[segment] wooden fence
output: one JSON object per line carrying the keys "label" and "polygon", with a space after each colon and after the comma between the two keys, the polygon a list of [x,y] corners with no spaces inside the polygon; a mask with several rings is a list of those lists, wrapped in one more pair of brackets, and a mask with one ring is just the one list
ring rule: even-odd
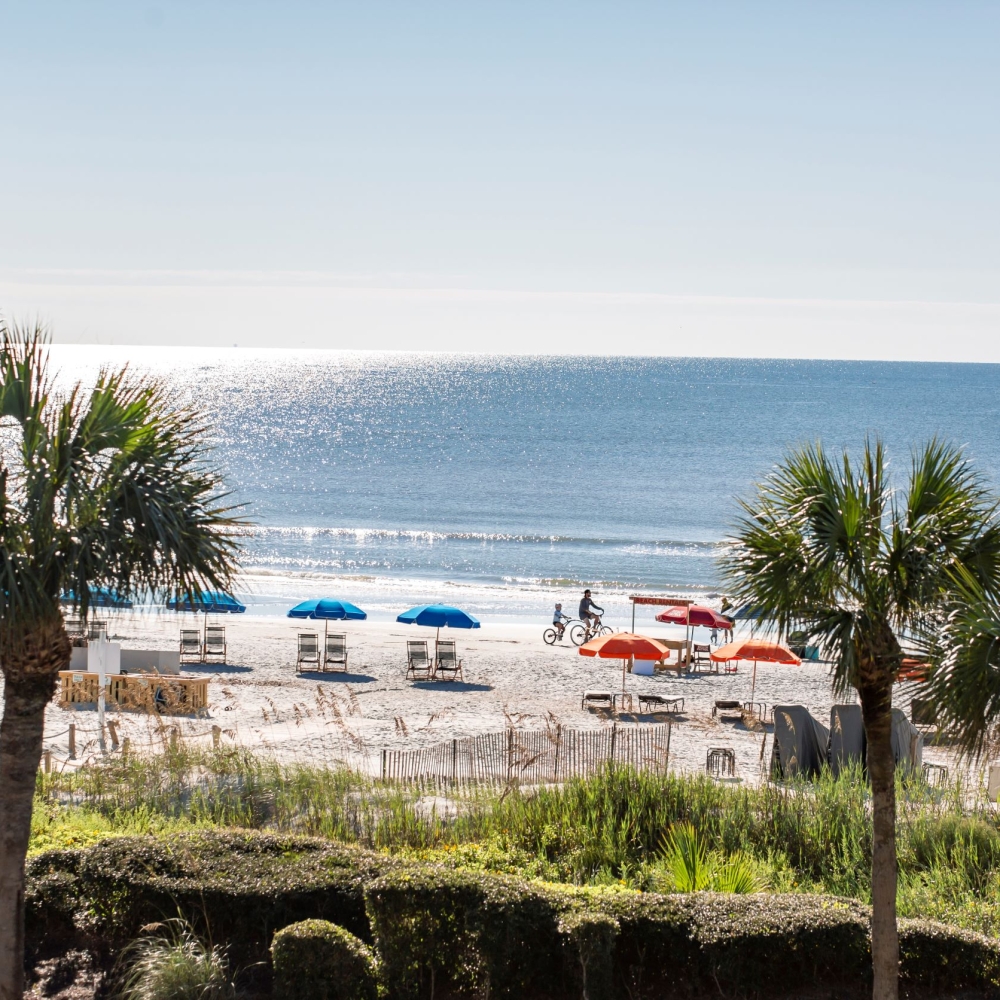
{"label": "wooden fence", "polygon": [[410,751],[382,750],[381,777],[388,780],[411,781],[426,779],[466,783],[539,783],[560,781],[573,777],[590,775],[611,762],[645,770],[666,772],[669,761],[671,727],[669,723],[655,726],[620,726],[616,723],[608,729],[578,730],[560,727],[537,731],[508,730],[462,739],[456,739],[430,747]]}

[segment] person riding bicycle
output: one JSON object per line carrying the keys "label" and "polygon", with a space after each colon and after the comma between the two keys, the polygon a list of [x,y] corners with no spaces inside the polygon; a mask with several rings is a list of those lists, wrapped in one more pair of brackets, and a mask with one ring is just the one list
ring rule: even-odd
{"label": "person riding bicycle", "polygon": [[557,631],[559,640],[561,640],[567,623],[572,620],[570,616],[566,615],[562,610],[562,604],[557,602],[553,614],[552,625]]}
{"label": "person riding bicycle", "polygon": [[604,613],[604,609],[599,607],[592,601],[590,589],[586,589],[580,602],[579,609],[579,617],[585,624],[589,630],[599,623],[600,617]]}

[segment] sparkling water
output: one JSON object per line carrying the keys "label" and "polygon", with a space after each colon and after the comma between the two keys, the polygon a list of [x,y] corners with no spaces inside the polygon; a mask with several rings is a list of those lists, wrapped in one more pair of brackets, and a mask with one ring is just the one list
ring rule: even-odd
{"label": "sparkling water", "polygon": [[935,436],[963,445],[990,486],[1000,486],[1000,366],[775,360],[463,356],[421,354],[58,347],[54,361],[63,374],[90,378],[100,362],[129,362],[166,380],[178,400],[192,400],[205,408],[215,440],[215,456],[236,501],[255,524],[246,540],[240,596],[258,613],[283,613],[291,603],[312,596],[344,597],[385,618],[415,603],[447,601],[483,617],[546,619],[558,598],[572,614],[584,586],[621,619],[631,591],[715,595],[721,585],[716,561],[740,513],[734,497],[747,495],[790,447],[821,439],[829,449],[858,448],[867,433],[883,435],[897,473],[906,473],[911,448]]}

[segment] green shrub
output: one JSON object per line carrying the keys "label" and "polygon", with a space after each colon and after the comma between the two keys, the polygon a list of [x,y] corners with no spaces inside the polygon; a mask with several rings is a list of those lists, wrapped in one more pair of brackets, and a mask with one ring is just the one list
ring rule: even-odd
{"label": "green shrub", "polygon": [[[745,996],[810,989],[817,983],[846,994],[863,989],[870,977],[869,908],[856,901],[806,894],[726,895],[704,892],[669,895],[549,884],[398,859],[310,839],[242,833],[173,835],[168,844],[153,838],[118,838],[88,849],[51,852],[31,859],[27,894],[29,943],[33,957],[86,947],[109,960],[149,923],[180,913],[203,935],[224,943],[238,968],[267,960],[274,930],[310,918],[330,920],[377,947],[381,980],[392,998],[451,994],[489,991],[493,998],[524,996],[580,997],[585,969],[588,996],[604,995],[609,977],[616,994],[638,997],[725,993]],[[992,988],[1000,978],[1000,941],[926,922],[902,922],[902,972],[905,982],[938,990]]]}
{"label": "green shrub", "polygon": [[225,959],[217,948],[207,946],[197,938],[186,922],[174,919],[157,927],[155,933],[136,940],[123,951],[120,962],[124,970],[120,992],[121,1000],[231,1000],[235,992],[229,978]]}
{"label": "green shrub", "polygon": [[27,933],[34,958],[58,953],[68,947],[93,944],[111,955],[140,934],[142,927],[181,914],[204,936],[230,944],[230,957],[240,967],[267,960],[274,930],[303,919],[318,918],[335,922],[363,939],[371,939],[362,893],[366,882],[397,864],[392,859],[319,840],[248,833],[196,833],[170,837],[168,843],[155,838],[117,837],[87,849],[42,853],[29,860],[26,902]]}
{"label": "green shrub", "polygon": [[579,973],[579,990],[583,1000],[610,1000],[615,995],[614,982],[614,945],[620,929],[617,920],[605,914],[576,911],[568,914],[559,921],[558,931],[564,938],[570,954],[570,963],[576,965]]}
{"label": "green shrub", "polygon": [[274,977],[274,994],[277,1000],[376,1000],[377,992],[375,963],[370,949],[359,939],[341,927],[327,921],[310,919],[287,926],[275,934],[271,948]]}

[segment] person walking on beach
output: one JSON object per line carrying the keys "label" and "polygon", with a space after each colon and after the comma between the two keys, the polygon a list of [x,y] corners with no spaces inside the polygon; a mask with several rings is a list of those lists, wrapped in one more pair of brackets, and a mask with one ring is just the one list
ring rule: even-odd
{"label": "person walking on beach", "polygon": [[589,630],[599,622],[599,615],[603,615],[604,609],[597,606],[591,599],[591,589],[586,589],[580,602],[579,609],[579,617],[585,624]]}

